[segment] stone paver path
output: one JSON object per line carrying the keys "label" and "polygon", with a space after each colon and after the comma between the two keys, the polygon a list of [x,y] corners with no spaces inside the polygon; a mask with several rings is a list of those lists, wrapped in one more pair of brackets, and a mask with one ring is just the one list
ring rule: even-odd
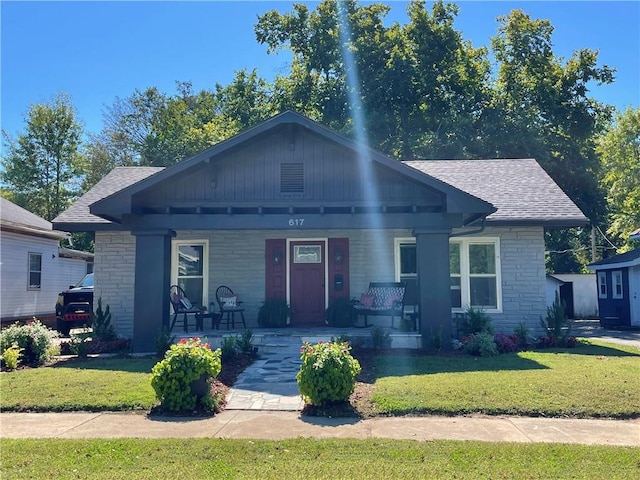
{"label": "stone paver path", "polygon": [[302,411],[304,404],[299,394],[295,376],[301,366],[300,353],[264,353],[240,375],[227,396],[226,410],[261,410],[284,411]]}

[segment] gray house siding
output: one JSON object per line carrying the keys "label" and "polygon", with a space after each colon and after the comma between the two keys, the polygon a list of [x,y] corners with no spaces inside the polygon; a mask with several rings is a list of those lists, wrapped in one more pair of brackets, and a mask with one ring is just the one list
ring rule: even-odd
{"label": "gray house siding", "polygon": [[[404,229],[377,230],[342,230],[326,231],[282,231],[266,230],[244,231],[178,231],[175,240],[207,240],[209,244],[209,271],[208,302],[215,301],[215,290],[220,284],[228,285],[243,299],[248,326],[255,328],[258,309],[264,300],[265,284],[265,239],[286,238],[290,239],[349,238],[350,254],[350,295],[357,298],[366,290],[370,281],[395,281],[394,254],[394,239],[399,238],[411,238],[411,231]],[[542,227],[490,227],[476,237],[500,237],[500,260],[502,299],[502,313],[491,313],[496,332],[512,333],[519,323],[524,322],[532,334],[539,333],[539,322],[546,312],[545,270],[544,265],[544,240]],[[101,295],[104,304],[110,305],[117,331],[122,337],[133,338],[133,317],[135,265],[135,238],[127,232],[97,232],[95,253],[96,298]],[[373,318],[372,324],[385,325],[389,323],[385,318]]]}

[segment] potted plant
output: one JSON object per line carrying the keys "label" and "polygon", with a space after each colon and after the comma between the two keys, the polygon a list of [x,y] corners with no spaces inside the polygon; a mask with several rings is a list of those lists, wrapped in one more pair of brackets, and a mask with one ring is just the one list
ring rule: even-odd
{"label": "potted plant", "polygon": [[265,300],[263,304],[259,309],[258,314],[258,324],[262,327],[282,327],[286,326],[290,311],[289,307],[285,299],[279,298],[271,298]]}
{"label": "potted plant", "polygon": [[340,297],[332,301],[325,312],[325,319],[327,324],[336,327],[350,327],[354,325],[357,317],[357,313],[350,299],[345,297]]}

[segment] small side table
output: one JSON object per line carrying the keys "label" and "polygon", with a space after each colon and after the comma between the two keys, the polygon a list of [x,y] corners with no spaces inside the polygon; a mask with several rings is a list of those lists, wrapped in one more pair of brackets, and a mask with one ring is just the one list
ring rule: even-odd
{"label": "small side table", "polygon": [[205,329],[204,328],[204,320],[211,318],[211,329],[219,329],[219,327],[222,315],[220,313],[210,312],[204,312],[200,313],[196,316],[197,327],[201,330]]}

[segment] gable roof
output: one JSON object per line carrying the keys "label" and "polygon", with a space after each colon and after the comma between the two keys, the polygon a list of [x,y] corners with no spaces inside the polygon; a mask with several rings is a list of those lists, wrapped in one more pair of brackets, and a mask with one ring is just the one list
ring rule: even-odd
{"label": "gable roof", "polygon": [[494,159],[490,160],[444,160],[410,161],[403,163],[435,177],[494,205],[498,210],[487,217],[487,222],[492,224],[529,225],[539,225],[559,227],[569,227],[585,225],[589,221],[581,211],[534,159]]}
{"label": "gable roof", "polygon": [[66,232],[54,231],[50,222],[2,197],[0,197],[0,229],[3,231],[9,231],[22,234],[57,239],[65,238],[69,235]]}
{"label": "gable roof", "polygon": [[640,265],[640,248],[638,248],[627,252],[595,262],[593,262],[586,267],[590,270],[605,270],[615,268],[619,268],[630,267]]}
{"label": "gable roof", "polygon": [[90,205],[90,212],[101,217],[119,221],[122,214],[131,213],[132,196],[188,171],[202,163],[207,163],[232,149],[282,125],[295,124],[311,131],[327,140],[357,152],[362,152],[373,162],[440,192],[447,196],[447,212],[469,214],[468,222],[496,211],[492,204],[428,175],[422,173],[386,156],[375,150],[357,143],[304,116],[292,111],[286,111],[258,125],[217,144],[193,156],[140,181],[97,201]]}

